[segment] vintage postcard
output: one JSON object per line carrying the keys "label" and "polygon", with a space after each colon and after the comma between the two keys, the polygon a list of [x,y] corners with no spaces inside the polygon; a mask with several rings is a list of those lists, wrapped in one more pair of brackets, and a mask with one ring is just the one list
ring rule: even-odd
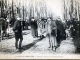
{"label": "vintage postcard", "polygon": [[0,59],[79,59],[80,57],[80,0],[0,0]]}

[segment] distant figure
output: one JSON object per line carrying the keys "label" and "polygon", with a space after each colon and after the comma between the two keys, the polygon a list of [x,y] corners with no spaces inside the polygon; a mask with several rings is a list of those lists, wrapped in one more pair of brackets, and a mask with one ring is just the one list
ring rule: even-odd
{"label": "distant figure", "polygon": [[9,22],[9,23],[12,28],[16,20],[15,16],[14,18],[13,16]]}
{"label": "distant figure", "polygon": [[[22,29],[20,18],[17,18],[14,24],[13,30],[15,34],[15,46],[17,50],[18,48],[21,49],[21,45],[23,40]],[[19,42],[19,47],[18,44],[18,40]],[[20,38],[20,42],[19,40]]]}
{"label": "distant figure", "polygon": [[38,28],[39,26],[38,31],[40,37],[41,39],[43,34],[42,31],[42,22],[40,18],[38,21]]}
{"label": "distant figure", "polygon": [[66,33],[66,38],[71,37],[70,35],[70,31],[71,25],[68,29],[67,27],[65,31]]}
{"label": "distant figure", "polygon": [[9,18],[6,18],[7,26],[7,36],[9,39],[9,34],[11,31],[9,23],[9,20],[10,22]]}
{"label": "distant figure", "polygon": [[36,37],[38,37],[38,29],[37,31],[38,27],[37,23],[34,18],[32,18],[30,23],[31,27],[32,36],[35,38]]}
{"label": "distant figure", "polygon": [[23,26],[23,30],[25,30],[26,23],[25,22],[27,21],[24,21],[22,22]]}
{"label": "distant figure", "polygon": [[27,19],[25,24],[26,26],[27,31],[28,30],[28,26],[29,26]]}
{"label": "distant figure", "polygon": [[44,31],[43,23],[43,19],[39,19],[40,21],[38,24],[40,30],[39,35],[40,33],[40,38],[43,38],[45,36],[43,35],[44,33],[43,29]]}
{"label": "distant figure", "polygon": [[74,37],[75,34],[74,33],[75,30],[73,25],[70,25],[70,31],[71,37]]}
{"label": "distant figure", "polygon": [[[6,33],[7,29],[7,23],[5,19],[4,19],[2,23],[2,28],[3,34],[2,32],[2,37],[8,35],[7,34],[7,31]],[[4,38],[2,38],[2,39],[3,39]]]}

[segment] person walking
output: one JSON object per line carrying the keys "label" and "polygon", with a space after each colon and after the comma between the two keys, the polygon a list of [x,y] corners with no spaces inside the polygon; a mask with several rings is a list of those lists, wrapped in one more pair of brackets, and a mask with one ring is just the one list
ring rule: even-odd
{"label": "person walking", "polygon": [[[15,22],[13,28],[13,30],[15,34],[15,45],[16,49],[21,49],[21,45],[23,40],[22,30],[21,21],[19,20],[22,20],[18,17]],[[19,45],[18,42],[18,40],[19,41]],[[20,39],[20,42],[19,40]]]}

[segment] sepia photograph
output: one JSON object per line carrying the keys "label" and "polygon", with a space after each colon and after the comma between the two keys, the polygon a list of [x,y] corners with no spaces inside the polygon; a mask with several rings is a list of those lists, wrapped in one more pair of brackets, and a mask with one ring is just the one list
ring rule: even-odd
{"label": "sepia photograph", "polygon": [[79,59],[80,57],[80,24],[80,0],[0,0],[0,59]]}

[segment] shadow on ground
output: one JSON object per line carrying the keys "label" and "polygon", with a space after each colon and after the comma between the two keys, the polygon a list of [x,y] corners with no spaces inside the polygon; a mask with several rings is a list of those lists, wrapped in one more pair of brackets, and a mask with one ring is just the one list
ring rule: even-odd
{"label": "shadow on ground", "polygon": [[18,52],[22,53],[22,52],[31,48],[32,47],[38,42],[43,40],[43,38],[39,38],[41,39],[35,40],[31,43],[27,45],[23,46],[22,47]]}
{"label": "shadow on ground", "polygon": [[42,38],[38,38],[40,39],[35,40],[31,43],[27,45],[23,46],[22,47],[22,48],[17,51],[11,54],[20,53],[24,52],[24,51],[29,49],[34,46],[37,42],[42,41],[45,37]]}
{"label": "shadow on ground", "polygon": [[80,37],[74,37],[73,40],[74,44],[76,47],[76,52],[74,53],[80,54]]}

